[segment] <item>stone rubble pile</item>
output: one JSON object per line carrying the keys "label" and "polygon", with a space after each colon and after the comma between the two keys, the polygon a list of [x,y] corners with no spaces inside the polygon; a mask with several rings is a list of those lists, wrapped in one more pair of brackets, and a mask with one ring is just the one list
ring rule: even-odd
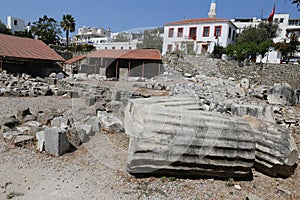
{"label": "stone rubble pile", "polygon": [[173,53],[168,54],[164,55],[163,60],[164,66],[167,72],[189,76],[204,75],[213,77],[214,76],[218,76],[220,75],[218,69],[217,61],[214,60],[210,58],[203,56],[187,56],[181,57],[183,56]]}
{"label": "stone rubble pile", "polygon": [[[56,110],[44,111],[40,111],[36,113],[31,113],[30,108],[20,111],[16,115],[0,116],[0,133],[4,140],[17,146],[35,145],[37,150],[41,152],[45,150],[49,155],[59,156],[78,148],[80,145],[89,141],[93,135],[102,131],[109,132],[124,132],[123,124],[120,120],[114,117],[113,115],[106,112],[101,112],[98,116],[94,115],[79,115],[75,110],[61,111]],[[78,116],[82,117],[80,120]]]}
{"label": "stone rubble pile", "polygon": [[24,74],[16,76],[14,75],[8,74],[4,71],[0,73],[0,96],[6,96],[27,97],[46,96],[50,96],[54,95],[59,96],[65,95],[67,90],[72,86],[68,84],[61,81],[59,85],[57,78],[46,78],[44,79],[39,77],[33,78],[30,75]]}

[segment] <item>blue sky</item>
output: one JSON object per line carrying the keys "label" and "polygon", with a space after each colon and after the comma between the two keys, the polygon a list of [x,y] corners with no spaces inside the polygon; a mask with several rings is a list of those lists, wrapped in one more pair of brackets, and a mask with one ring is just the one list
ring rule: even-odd
{"label": "blue sky", "polygon": [[[16,0],[14,1],[2,0],[0,10],[0,20],[6,24],[6,17],[10,15],[24,19],[31,22],[37,21],[39,17],[46,15],[60,21],[64,14],[70,14],[74,16],[77,25],[76,29],[83,26],[108,28],[109,26],[113,32],[124,31],[134,28],[141,27],[161,27],[164,23],[168,22],[181,20],[185,18],[200,18],[207,17],[211,0],[130,0],[126,1],[122,0],[103,1],[99,0],[44,0],[40,1],[36,0]],[[263,17],[268,17],[272,9],[274,4],[276,4],[276,13],[290,13],[292,18],[300,18],[300,13],[294,4],[291,4],[289,0],[217,0],[217,17],[230,19],[240,17],[260,17],[262,9],[263,11]]]}

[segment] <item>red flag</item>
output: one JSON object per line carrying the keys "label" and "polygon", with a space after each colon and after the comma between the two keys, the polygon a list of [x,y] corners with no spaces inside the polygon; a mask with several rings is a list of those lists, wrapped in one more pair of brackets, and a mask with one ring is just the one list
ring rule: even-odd
{"label": "red flag", "polygon": [[268,18],[268,21],[269,23],[273,22],[273,18],[275,13],[275,3],[274,6],[270,15]]}

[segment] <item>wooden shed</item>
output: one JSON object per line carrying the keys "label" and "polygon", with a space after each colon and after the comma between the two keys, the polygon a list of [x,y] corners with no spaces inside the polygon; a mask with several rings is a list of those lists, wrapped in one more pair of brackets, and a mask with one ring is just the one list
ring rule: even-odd
{"label": "wooden shed", "polygon": [[118,79],[124,77],[143,77],[150,78],[157,75],[160,75],[163,70],[162,59],[159,50],[153,49],[139,49],[135,50],[99,50],[87,55],[86,64],[81,66],[80,72],[90,74],[99,74],[110,78],[114,77]]}
{"label": "wooden shed", "polygon": [[9,73],[13,73],[18,74],[25,73],[29,74],[33,76],[37,76],[44,77],[49,75],[50,73],[62,71],[62,69],[58,63],[60,62],[64,62],[64,59],[53,50],[40,40],[36,40],[27,38],[23,38],[4,34],[0,34],[0,71],[5,70]]}

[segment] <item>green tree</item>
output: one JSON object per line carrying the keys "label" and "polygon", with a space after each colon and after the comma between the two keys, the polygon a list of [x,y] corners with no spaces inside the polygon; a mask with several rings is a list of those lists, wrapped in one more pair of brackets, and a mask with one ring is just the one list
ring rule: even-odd
{"label": "green tree", "polygon": [[81,53],[85,53],[90,52],[96,50],[96,47],[92,45],[88,44],[84,44],[80,45],[72,44],[69,49],[71,52],[78,53],[78,52]]}
{"label": "green tree", "polygon": [[75,31],[76,24],[75,20],[73,16],[69,14],[65,14],[67,15],[63,15],[63,18],[61,22],[60,23],[60,27],[66,32],[66,36],[67,48],[69,45],[69,35],[70,31],[71,33]]}
{"label": "green tree", "polygon": [[261,23],[256,27],[248,27],[241,33],[239,35],[237,39],[236,45],[231,45],[226,48],[226,54],[231,57],[235,58],[239,61],[248,60],[254,60],[258,54],[264,55],[273,44],[272,38],[276,37],[276,33],[278,29],[278,24],[274,23]]}
{"label": "green tree", "polygon": [[297,51],[299,51],[299,47],[300,43],[296,34],[294,33],[289,36],[288,40],[283,40],[285,41],[281,42],[275,44],[275,48],[279,50],[282,54],[283,60],[287,60],[285,61],[289,62],[290,58],[294,56]]}
{"label": "green tree", "polygon": [[9,34],[10,36],[11,33],[9,29],[8,30],[6,26],[0,19],[0,33],[5,34]]}
{"label": "green tree", "polygon": [[34,22],[32,28],[31,28],[33,35],[37,36],[37,37],[48,45],[51,44],[58,44],[60,40],[61,32],[59,25],[59,24],[55,19],[51,18],[48,18],[45,14],[43,17],[38,19],[38,21]]}
{"label": "green tree", "polygon": [[214,51],[212,52],[212,56],[215,58],[221,58],[222,54],[225,54],[226,52],[226,50],[223,46],[217,45],[214,47]]}
{"label": "green tree", "polygon": [[18,31],[14,33],[15,36],[29,38],[34,38],[30,29],[28,32],[27,28],[25,31]]}
{"label": "green tree", "polygon": [[242,33],[238,35],[237,42],[235,43],[239,44],[251,42],[253,42],[257,44],[259,44],[267,40],[269,40],[275,37],[276,37],[276,33],[278,29],[278,25],[273,23],[272,24],[266,23],[261,23],[257,26],[259,27],[252,27],[252,26],[245,28],[245,29]]}
{"label": "green tree", "polygon": [[137,48],[141,49],[144,48],[150,48],[157,49],[161,51],[162,51],[163,42],[163,38],[162,35],[164,31],[164,29],[162,28],[155,28],[157,29],[153,29],[144,31],[143,37],[141,41],[141,43],[138,43]]}

